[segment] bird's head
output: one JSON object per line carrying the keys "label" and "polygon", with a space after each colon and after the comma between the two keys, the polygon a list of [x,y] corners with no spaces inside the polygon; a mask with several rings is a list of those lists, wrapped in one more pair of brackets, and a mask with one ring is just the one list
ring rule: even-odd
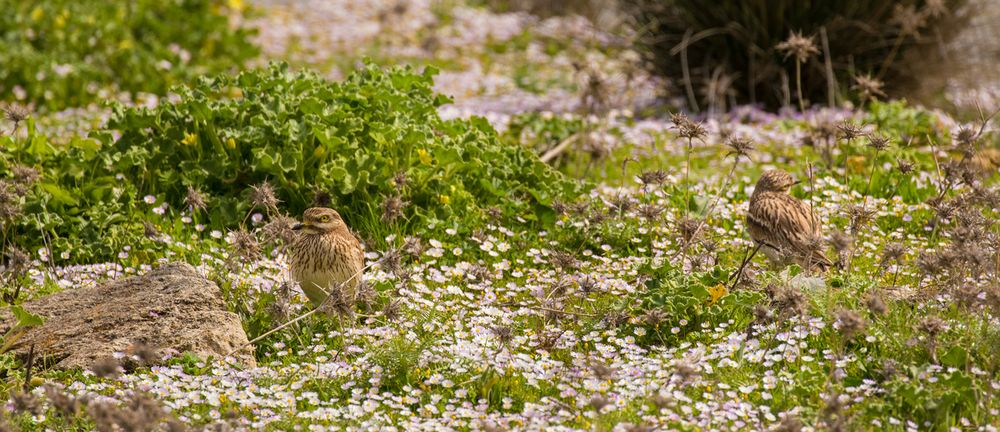
{"label": "bird's head", "polygon": [[297,231],[301,231],[307,234],[324,234],[340,230],[347,227],[345,223],[337,211],[329,208],[319,207],[306,209],[303,215],[302,223],[295,224],[292,229]]}
{"label": "bird's head", "polygon": [[780,170],[772,170],[763,173],[757,183],[754,192],[772,192],[787,193],[790,188],[799,183],[799,181],[795,179],[787,172]]}

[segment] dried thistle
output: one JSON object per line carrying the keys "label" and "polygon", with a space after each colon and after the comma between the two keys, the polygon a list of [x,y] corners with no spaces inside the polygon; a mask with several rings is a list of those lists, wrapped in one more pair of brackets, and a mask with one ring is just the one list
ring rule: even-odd
{"label": "dried thistle", "polygon": [[398,299],[393,299],[388,302],[383,308],[381,312],[382,315],[387,321],[392,322],[397,321],[401,317],[402,313],[401,303]]}
{"label": "dried thistle", "polygon": [[770,297],[775,310],[780,311],[783,318],[801,315],[805,314],[808,308],[808,300],[805,295],[798,288],[788,285],[769,285],[765,287],[765,293]]}
{"label": "dried thistle", "polygon": [[20,248],[16,246],[10,246],[6,253],[7,258],[6,267],[6,272],[13,274],[21,274],[27,269],[31,261],[29,256]]}
{"label": "dried thistle", "polygon": [[676,404],[675,400],[669,396],[658,392],[650,397],[650,402],[659,410],[672,407]]}
{"label": "dried thistle", "polygon": [[296,233],[292,228],[298,221],[288,216],[280,213],[270,217],[268,223],[263,226],[260,231],[262,239],[266,243],[279,243],[283,245],[291,244],[295,237]]}
{"label": "dried thistle", "polygon": [[67,392],[64,386],[53,384],[45,384],[44,391],[49,403],[59,414],[65,418],[72,418],[77,415],[82,405],[80,399]]}
{"label": "dried thistle", "polygon": [[884,246],[882,256],[880,263],[880,266],[884,267],[890,262],[899,262],[906,252],[906,247],[902,243],[894,242]]}
{"label": "dried thistle", "polygon": [[647,220],[655,220],[662,214],[665,209],[661,206],[656,204],[651,203],[647,203],[647,204],[640,206],[638,210],[638,214],[642,217]]}
{"label": "dried thistle", "polygon": [[398,171],[394,176],[392,180],[392,184],[397,193],[401,193],[403,188],[407,185],[408,179],[405,171]]}
{"label": "dried thistle", "polygon": [[676,361],[674,365],[674,373],[679,379],[681,383],[686,384],[690,383],[696,379],[701,375],[702,370],[699,364],[701,359],[694,355],[689,355]]}
{"label": "dried thistle", "polygon": [[352,319],[354,311],[354,301],[348,299],[342,289],[331,289],[327,296],[317,309],[317,311],[329,317],[336,316]]}
{"label": "dried thistle", "polygon": [[950,11],[945,1],[946,0],[925,0],[923,10],[920,12],[927,17],[934,18],[950,14]]}
{"label": "dried thistle", "polygon": [[854,75],[854,84],[852,88],[860,92],[861,97],[861,101],[876,100],[880,97],[885,97],[886,95],[883,90],[884,82],[868,74],[864,75]]}
{"label": "dried thistle", "polygon": [[803,63],[813,56],[819,54],[819,50],[816,46],[812,36],[808,37],[803,36],[801,32],[792,32],[786,40],[776,45],[777,49],[784,53],[785,57],[794,56],[798,62]]}
{"label": "dried thistle", "polygon": [[610,328],[616,328],[627,322],[630,318],[629,314],[623,311],[615,310],[606,312],[602,318],[602,322],[606,324]]}
{"label": "dried thistle", "polygon": [[601,411],[605,407],[610,404],[610,401],[606,398],[600,395],[594,395],[587,404],[596,411]]}
{"label": "dried thistle", "polygon": [[838,254],[838,255],[842,255],[848,252],[853,248],[854,238],[843,231],[837,230],[832,233],[829,240],[829,243]]}
{"label": "dried thistle", "polygon": [[898,27],[900,32],[900,36],[919,36],[919,29],[926,24],[926,17],[916,9],[915,5],[910,5],[896,4],[890,22]]}
{"label": "dried thistle", "polygon": [[917,328],[920,332],[925,333],[930,338],[937,338],[942,333],[948,329],[947,322],[936,316],[930,316],[925,318],[918,323]]}
{"label": "dried thistle", "polygon": [[24,186],[29,186],[37,182],[41,178],[39,171],[35,168],[22,165],[16,165],[10,170],[15,183]]}
{"label": "dried thistle", "polygon": [[122,371],[120,363],[115,359],[111,357],[105,357],[95,361],[90,367],[90,371],[100,378],[111,379],[117,378],[117,377]]}
{"label": "dried thistle", "polygon": [[667,314],[661,310],[656,308],[648,309],[644,314],[640,316],[640,320],[646,324],[650,326],[656,327],[667,319]]}
{"label": "dried thistle", "polygon": [[493,222],[499,222],[503,215],[503,210],[496,206],[490,206],[486,211],[487,214]]}
{"label": "dried thistle", "polygon": [[402,211],[408,204],[408,202],[403,200],[399,195],[394,195],[382,201],[382,210],[381,219],[386,222],[393,222],[402,215]]}
{"label": "dried thistle", "polygon": [[189,186],[184,200],[184,204],[191,212],[200,211],[207,209],[206,199],[205,195],[196,189]]}
{"label": "dried thistle", "polygon": [[274,188],[267,180],[259,184],[251,186],[250,200],[254,207],[262,207],[269,211],[277,212],[277,207],[280,202],[276,196]]}
{"label": "dried thistle", "polygon": [[384,253],[379,263],[380,267],[384,269],[387,273],[396,274],[402,269],[402,257],[399,250],[392,249]]}
{"label": "dried thistle", "polygon": [[781,413],[780,416],[781,420],[769,431],[774,432],[800,432],[804,429],[804,425],[797,415],[790,413]]}
{"label": "dried thistle", "polygon": [[700,139],[707,135],[707,130],[699,123],[692,121],[686,115],[679,113],[671,115],[671,121],[678,130],[678,135],[689,140]]}
{"label": "dried thistle", "polygon": [[32,393],[24,392],[18,392],[11,396],[11,403],[15,413],[28,413],[32,415],[37,415],[41,413],[43,409],[43,404]]}
{"label": "dried thistle", "polygon": [[579,262],[573,254],[561,251],[556,251],[551,254],[549,261],[552,265],[563,271],[568,271],[573,270],[579,267]]}
{"label": "dried thistle", "polygon": [[415,257],[420,255],[426,250],[426,246],[422,243],[420,239],[416,237],[405,237],[404,243],[402,247],[402,251],[410,255]]}
{"label": "dried thistle", "polygon": [[160,361],[162,357],[156,348],[142,341],[137,341],[130,346],[128,352],[133,356],[143,365],[149,365]]}
{"label": "dried thistle", "polygon": [[668,174],[664,171],[660,170],[656,170],[652,171],[647,171],[642,173],[639,177],[644,186],[655,185],[660,185],[664,183],[668,178]]}
{"label": "dried thistle", "polygon": [[836,314],[835,326],[844,339],[848,341],[852,339],[858,334],[864,332],[866,325],[865,320],[855,311],[848,309],[841,309]]}
{"label": "dried thistle", "polygon": [[30,112],[28,108],[22,105],[16,103],[8,104],[4,110],[5,116],[4,114],[5,119],[13,123],[14,123],[14,130],[16,131],[20,123],[24,121],[30,116]]}
{"label": "dried thistle", "polygon": [[888,312],[888,308],[886,304],[880,295],[874,294],[869,295],[865,301],[866,305],[871,313],[876,316],[884,316]]}
{"label": "dried thistle", "polygon": [[749,152],[753,150],[755,146],[752,140],[746,138],[730,137],[726,142],[726,146],[730,148],[728,155],[734,156],[737,159],[744,157],[749,159]]}
{"label": "dried thistle", "polygon": [[850,222],[851,233],[857,234],[863,227],[868,225],[874,218],[876,211],[872,209],[868,209],[861,205],[853,204],[848,206],[847,211]]}
{"label": "dried thistle", "polygon": [[702,225],[700,220],[693,218],[683,218],[678,222],[677,229],[679,234],[686,244],[689,244],[695,240],[700,233],[700,229]]}
{"label": "dried thistle", "polygon": [[628,196],[622,195],[616,195],[611,198],[610,207],[615,213],[620,216],[624,215],[630,211],[634,206],[634,202]]}
{"label": "dried thistle", "polygon": [[510,326],[504,325],[497,326],[493,326],[491,330],[494,335],[500,343],[501,345],[505,346],[512,341],[513,337],[513,330]]}
{"label": "dried thistle", "polygon": [[848,121],[845,121],[836,127],[840,133],[841,139],[846,141],[850,141],[856,138],[864,135],[865,133],[861,126],[860,126]]}
{"label": "dried thistle", "polygon": [[776,315],[773,309],[767,305],[763,304],[756,304],[753,310],[754,320],[753,324],[765,325],[775,321],[776,319]]}
{"label": "dried thistle", "polygon": [[877,152],[884,151],[889,145],[890,139],[886,136],[881,134],[875,133],[871,133],[867,135],[867,146],[873,149]]}
{"label": "dried thistle", "polygon": [[235,256],[249,262],[256,262],[261,256],[261,248],[256,237],[254,235],[243,228],[230,232],[230,242],[233,247],[235,252]]}
{"label": "dried thistle", "polygon": [[897,164],[896,167],[900,174],[907,175],[911,174],[914,170],[914,164],[908,161],[900,159],[901,160],[897,160]]}
{"label": "dried thistle", "polygon": [[147,238],[155,241],[160,239],[161,233],[155,225],[145,220],[143,223],[144,232],[144,236]]}
{"label": "dried thistle", "polygon": [[332,200],[331,195],[327,192],[323,190],[318,190],[314,192],[314,194],[311,206],[316,207],[330,207]]}

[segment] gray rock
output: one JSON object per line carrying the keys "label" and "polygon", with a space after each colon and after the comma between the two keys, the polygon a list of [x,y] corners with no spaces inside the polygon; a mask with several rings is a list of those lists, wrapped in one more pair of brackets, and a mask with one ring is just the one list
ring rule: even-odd
{"label": "gray rock", "polygon": [[[247,344],[248,340],[237,315],[227,311],[219,287],[199,274],[187,263],[169,263],[161,266],[143,275],[110,282],[91,288],[72,289],[24,303],[26,311],[46,317],[44,325],[27,328],[13,346],[14,351],[23,356],[34,343],[37,361],[62,369],[85,368],[118,352],[128,352],[136,344],[144,344],[162,353],[168,350],[193,353],[203,358],[210,356],[220,358]],[[233,355],[242,365],[252,367],[256,365],[250,348]],[[17,323],[6,308],[0,315],[0,331],[5,332]]]}

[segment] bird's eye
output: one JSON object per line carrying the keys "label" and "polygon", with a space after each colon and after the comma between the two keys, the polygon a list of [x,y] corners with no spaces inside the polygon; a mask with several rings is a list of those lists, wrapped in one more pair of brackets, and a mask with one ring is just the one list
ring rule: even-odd
{"label": "bird's eye", "polygon": [[328,222],[330,219],[330,217],[325,215],[323,216],[322,216],[318,219],[322,222]]}

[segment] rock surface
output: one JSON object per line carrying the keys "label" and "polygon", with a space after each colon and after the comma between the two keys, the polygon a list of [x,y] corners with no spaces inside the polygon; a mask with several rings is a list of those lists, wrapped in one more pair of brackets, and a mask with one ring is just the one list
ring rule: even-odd
{"label": "rock surface", "polygon": [[[88,368],[97,361],[111,357],[116,352],[127,352],[136,344],[144,344],[162,353],[169,350],[192,353],[204,358],[210,355],[219,358],[246,344],[248,340],[237,315],[227,311],[219,287],[199,274],[193,267],[185,263],[169,263],[161,266],[143,275],[105,283],[93,288],[71,289],[22,304],[26,311],[46,317],[44,325],[27,328],[13,346],[15,352],[25,356],[31,345],[35,345],[36,358],[59,369]],[[16,324],[12,314],[5,309],[0,315],[0,331],[5,332]],[[251,350],[247,349],[233,355],[243,366],[256,366]]]}

